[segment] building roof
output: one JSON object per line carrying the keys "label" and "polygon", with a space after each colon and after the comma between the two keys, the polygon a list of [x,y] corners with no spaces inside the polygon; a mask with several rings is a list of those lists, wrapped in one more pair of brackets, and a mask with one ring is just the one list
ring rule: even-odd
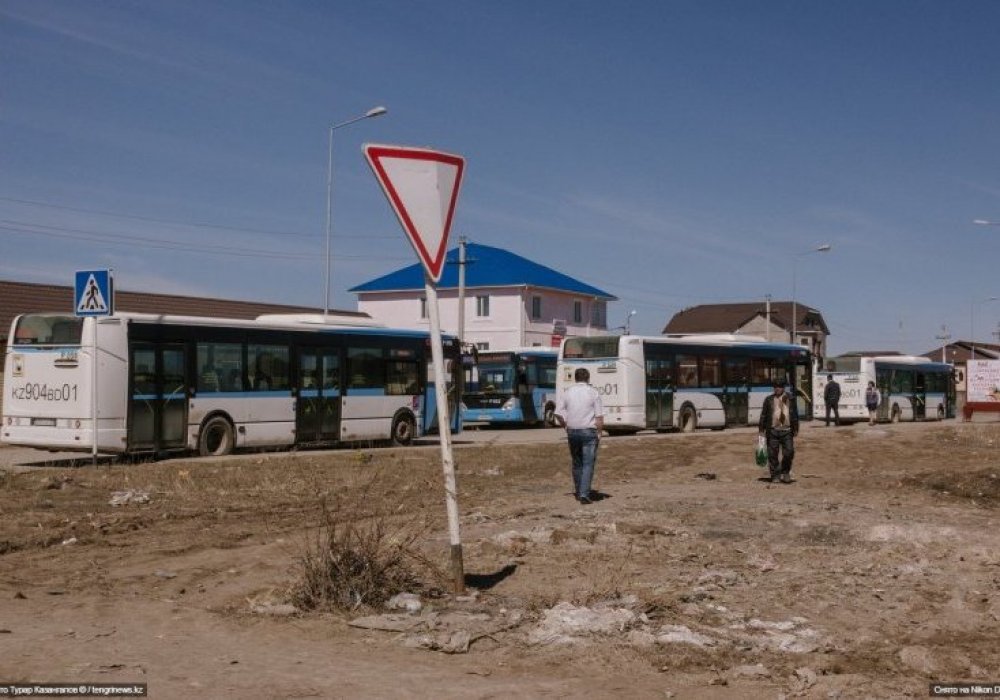
{"label": "building roof", "polygon": [[[973,343],[969,341],[959,340],[927,352],[921,355],[940,362],[942,355],[942,349],[946,350],[945,358],[948,363],[965,363],[972,358],[972,351]],[[976,359],[1000,359],[1000,345],[996,344],[976,342],[974,346]]]}
{"label": "building roof", "polygon": [[[767,305],[765,301],[745,303],[709,304],[695,306],[683,310],[674,315],[663,330],[663,334],[698,333],[733,333],[738,331],[758,316],[765,317],[767,313]],[[806,324],[810,320],[819,323],[819,327],[826,336],[830,334],[828,326],[818,310],[801,303],[796,303],[796,324],[798,333],[814,331],[816,326]],[[770,304],[771,322],[781,328],[788,329],[791,324],[793,301],[772,301]]]}
{"label": "building roof", "polygon": [[[466,265],[465,288],[498,287],[518,287],[527,286],[550,289],[610,300],[617,300],[615,296],[550,268],[500,248],[471,243],[466,246]],[[421,264],[417,263],[352,288],[350,292],[361,294],[371,292],[404,291],[415,291],[424,289],[424,270]],[[458,288],[459,248],[448,250],[444,271],[438,289]]]}
{"label": "building roof", "polygon": [[[147,313],[244,319],[252,319],[263,314],[297,314],[322,312],[314,308],[266,303],[115,290],[115,310]],[[0,340],[5,340],[14,317],[23,313],[47,313],[58,312],[73,313],[74,288],[70,286],[28,283],[0,280],[0,297],[3,301],[0,311]],[[364,317],[369,316],[361,312],[337,310],[338,315]]]}

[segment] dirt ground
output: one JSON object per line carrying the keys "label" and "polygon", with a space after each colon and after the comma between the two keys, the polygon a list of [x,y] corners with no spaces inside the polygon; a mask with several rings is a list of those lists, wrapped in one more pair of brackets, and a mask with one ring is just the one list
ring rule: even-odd
{"label": "dirt ground", "polygon": [[[509,697],[772,698],[928,697],[928,683],[1000,683],[1000,425],[940,424],[803,429],[791,485],[764,483],[751,455],[755,434],[747,430],[603,439],[595,486],[608,497],[586,507],[572,500],[565,445],[477,444],[456,449],[468,595],[448,595],[445,580],[424,572],[420,611],[294,611],[286,605],[302,576],[301,559],[320,532],[322,502],[339,516],[370,519],[376,509],[390,522],[423,524],[422,552],[446,569],[448,546],[439,453],[436,448],[253,454],[209,461],[177,459],[148,464],[0,471],[0,682],[143,682],[154,698],[505,698]],[[111,506],[113,494],[130,491],[136,499]]]}

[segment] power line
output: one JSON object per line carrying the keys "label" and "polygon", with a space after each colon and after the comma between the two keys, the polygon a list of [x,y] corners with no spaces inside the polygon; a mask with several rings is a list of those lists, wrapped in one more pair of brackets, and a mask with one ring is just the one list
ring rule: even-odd
{"label": "power line", "polygon": [[[115,218],[194,228],[223,230],[228,232],[255,235],[284,236],[317,239],[323,237],[318,234],[237,227],[201,222],[188,222],[137,215],[133,215],[103,210],[74,207],[33,200],[0,196],[0,201],[27,205],[49,209],[101,215]],[[335,235],[334,238],[383,239],[397,238],[398,236],[380,235],[352,234],[350,235]]]}
{"label": "power line", "polygon": [[[62,239],[136,246],[147,248],[239,257],[255,257],[291,260],[313,260],[316,256],[311,254],[251,249],[240,249],[215,245],[204,245],[196,246],[144,237],[36,224],[6,220],[0,220],[0,231],[16,234],[45,236]],[[357,256],[339,255],[337,259],[364,260],[410,260],[407,258],[392,258],[381,256]]]}

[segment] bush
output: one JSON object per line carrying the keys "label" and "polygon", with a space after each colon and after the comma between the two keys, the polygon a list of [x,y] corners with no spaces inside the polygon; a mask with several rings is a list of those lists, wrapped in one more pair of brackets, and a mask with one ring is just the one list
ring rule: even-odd
{"label": "bush", "polygon": [[313,538],[308,540],[300,558],[301,574],[299,582],[291,589],[291,602],[302,610],[355,610],[362,607],[377,608],[399,593],[426,590],[419,573],[435,573],[434,567],[418,549],[428,528],[425,522],[412,517],[394,516],[384,511],[384,506],[376,507],[379,500],[373,496],[377,474],[360,493],[347,504],[342,496],[331,507],[325,498],[320,498],[321,524]]}

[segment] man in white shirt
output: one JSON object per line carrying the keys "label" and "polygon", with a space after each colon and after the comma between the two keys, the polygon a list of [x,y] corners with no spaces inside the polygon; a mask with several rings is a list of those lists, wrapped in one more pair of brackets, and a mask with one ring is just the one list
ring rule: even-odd
{"label": "man in white shirt", "polygon": [[557,400],[555,419],[558,424],[566,429],[570,453],[572,460],[572,473],[574,484],[574,492],[578,503],[586,505],[592,503],[591,494],[591,484],[593,478],[600,431],[604,428],[603,408],[599,394],[589,383],[589,371],[584,368],[578,368],[574,374],[575,383],[560,394]]}

